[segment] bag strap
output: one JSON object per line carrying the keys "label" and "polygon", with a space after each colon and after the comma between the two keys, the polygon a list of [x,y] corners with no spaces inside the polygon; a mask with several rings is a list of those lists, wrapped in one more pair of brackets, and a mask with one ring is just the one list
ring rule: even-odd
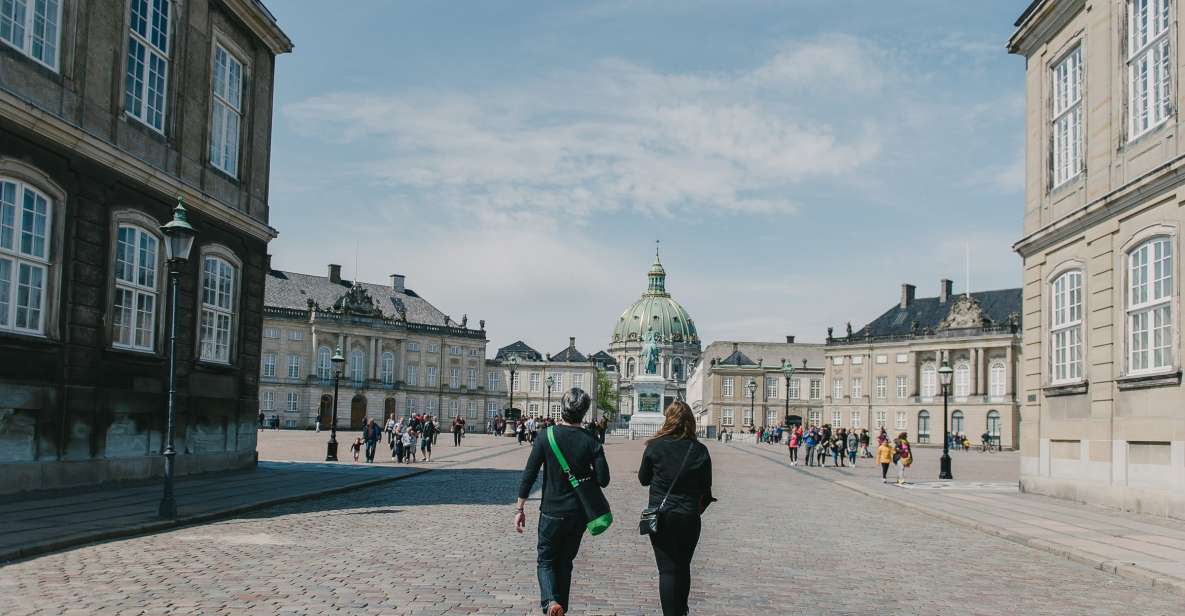
{"label": "bag strap", "polygon": [[558,446],[554,436],[554,432],[555,426],[550,426],[547,431],[547,435],[550,446],[560,465],[562,470],[567,476],[569,481],[574,489],[579,487],[579,481],[572,473],[566,460]]}
{"label": "bag strap", "polygon": [[694,441],[691,441],[679,468],[675,476],[672,480],[667,492],[664,497],[658,508],[659,512],[665,504],[674,486],[681,474],[684,468],[690,452],[694,445]]}

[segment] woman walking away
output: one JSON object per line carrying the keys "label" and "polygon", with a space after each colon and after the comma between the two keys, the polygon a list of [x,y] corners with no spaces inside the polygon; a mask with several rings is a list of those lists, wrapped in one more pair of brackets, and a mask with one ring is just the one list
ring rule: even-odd
{"label": "woman walking away", "polygon": [[[552,448],[546,433],[543,438],[536,439],[520,481],[515,518],[516,532],[523,533],[526,523],[524,507],[541,467],[545,467],[541,497],[537,541],[537,574],[542,612],[548,616],[562,616],[570,608],[569,597],[573,566],[588,520],[580,501]],[[549,429],[572,474],[580,481],[595,481],[603,488],[610,482],[609,467],[602,447],[592,435],[581,426],[591,402],[589,395],[579,388],[573,388],[564,393],[562,400],[561,422]]]}
{"label": "woman walking away", "polygon": [[879,445],[877,451],[877,461],[880,465],[882,470],[882,483],[888,483],[887,475],[890,465],[893,463],[894,453],[893,447],[886,441],[882,441]]}
{"label": "woman walking away", "polygon": [[659,572],[659,593],[664,616],[682,616],[687,614],[691,579],[690,565],[701,531],[701,516],[713,499],[711,493],[712,475],[710,455],[707,448],[697,440],[694,415],[686,403],[676,400],[666,408],[664,425],[647,444],[638,473],[640,484],[649,487],[649,509],[658,512],[657,533],[649,534]]}

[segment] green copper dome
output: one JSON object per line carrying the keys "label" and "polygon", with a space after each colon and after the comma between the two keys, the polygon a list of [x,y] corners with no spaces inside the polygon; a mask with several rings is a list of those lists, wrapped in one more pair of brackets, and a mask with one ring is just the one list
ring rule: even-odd
{"label": "green copper dome", "polygon": [[665,287],[666,274],[656,252],[656,258],[648,273],[648,288],[641,298],[623,312],[615,326],[613,336],[613,342],[639,341],[647,330],[653,330],[660,343],[687,342],[698,343],[699,339],[694,323],[684,308],[670,296]]}

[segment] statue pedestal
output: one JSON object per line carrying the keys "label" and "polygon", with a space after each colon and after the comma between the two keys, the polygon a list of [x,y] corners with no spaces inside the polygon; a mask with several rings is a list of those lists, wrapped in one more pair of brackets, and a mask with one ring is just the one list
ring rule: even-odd
{"label": "statue pedestal", "polygon": [[643,374],[634,379],[632,385],[634,393],[634,412],[630,419],[629,428],[630,438],[649,437],[656,433],[661,427],[665,420],[662,407],[664,394],[666,387],[666,380],[660,375]]}

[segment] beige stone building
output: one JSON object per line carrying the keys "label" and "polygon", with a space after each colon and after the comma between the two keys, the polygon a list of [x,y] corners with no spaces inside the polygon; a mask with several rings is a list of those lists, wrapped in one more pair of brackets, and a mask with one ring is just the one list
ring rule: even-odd
{"label": "beige stone building", "polygon": [[943,398],[937,370],[948,362],[953,372],[948,398],[950,433],[964,435],[977,445],[986,431],[995,443],[1007,448],[1016,448],[1019,417],[1016,388],[1020,351],[1020,288],[955,295],[951,280],[942,280],[937,297],[916,298],[914,285],[903,285],[900,301],[862,329],[837,338],[829,328],[826,350],[825,402],[821,421],[837,427],[878,429],[884,427],[892,434],[905,431],[919,443],[943,444]]}
{"label": "beige stone building", "polygon": [[1169,0],[1034,1],[1019,18],[1007,48],[1026,59],[1026,183],[1023,236],[1013,247],[1024,259],[1024,343],[1021,488],[1026,491],[1185,518],[1185,394],[1181,387],[1182,346],[1179,259],[1185,197],[1185,148],[1182,143],[1180,51],[1185,39],[1180,19],[1182,4]]}
{"label": "beige stone building", "polygon": [[[823,407],[822,384],[824,378],[823,359],[823,345],[796,343],[791,335],[786,342],[747,342],[717,341],[709,345],[687,381],[687,402],[697,414],[697,425],[709,439],[724,429],[734,432],[747,432],[756,428],[806,422],[810,417],[819,415]],[[787,362],[795,368],[788,385],[782,362]],[[751,397],[748,384],[751,380],[757,386]]]}
{"label": "beige stone building", "polygon": [[[512,407],[521,410],[523,417],[560,419],[561,399],[565,391],[574,387],[586,391],[593,400],[587,419],[596,417],[597,399],[596,385],[598,372],[602,372],[610,378],[616,391],[617,378],[616,363],[603,351],[587,356],[576,349],[575,337],[570,337],[567,347],[556,353],[541,354],[521,340],[498,350],[494,359],[487,362],[490,378],[489,388],[498,404],[495,412]],[[513,403],[510,393],[513,389]]]}
{"label": "beige stone building", "polygon": [[268,418],[278,417],[282,428],[310,428],[320,419],[322,427],[329,427],[333,400],[333,355],[339,347],[345,362],[339,386],[338,428],[357,428],[368,417],[382,421],[391,413],[401,416],[422,413],[447,420],[460,414],[478,425],[488,408],[498,409],[496,393],[490,391],[485,359],[486,336],[483,320],[477,329],[469,328],[467,316],[456,322],[406,286],[404,275],[393,275],[389,286],[343,280],[340,265],[330,265],[327,277],[273,270],[267,274],[264,298],[259,407]]}

